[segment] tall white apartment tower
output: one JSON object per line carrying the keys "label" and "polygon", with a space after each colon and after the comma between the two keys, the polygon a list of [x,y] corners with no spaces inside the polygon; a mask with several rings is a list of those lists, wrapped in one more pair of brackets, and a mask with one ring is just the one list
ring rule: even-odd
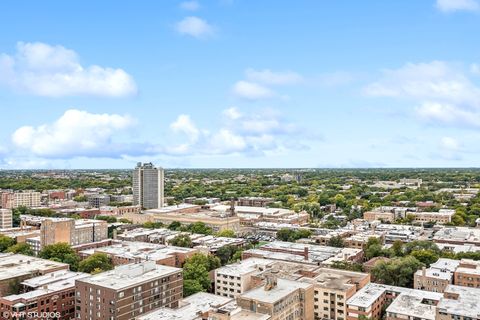
{"label": "tall white apartment tower", "polygon": [[157,168],[151,163],[138,163],[133,173],[133,205],[139,205],[143,208],[148,209],[154,209],[163,207],[164,201],[164,172],[163,168]]}

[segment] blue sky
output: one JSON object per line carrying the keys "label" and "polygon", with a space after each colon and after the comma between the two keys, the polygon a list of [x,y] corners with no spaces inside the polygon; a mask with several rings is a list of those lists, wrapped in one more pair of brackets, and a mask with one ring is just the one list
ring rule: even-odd
{"label": "blue sky", "polygon": [[0,168],[129,168],[139,161],[152,161],[167,168],[186,167],[455,167],[478,166],[480,158],[480,0],[330,1],[267,1],[218,0],[178,1],[7,1],[0,2],[0,107],[2,114],[0,129]]}

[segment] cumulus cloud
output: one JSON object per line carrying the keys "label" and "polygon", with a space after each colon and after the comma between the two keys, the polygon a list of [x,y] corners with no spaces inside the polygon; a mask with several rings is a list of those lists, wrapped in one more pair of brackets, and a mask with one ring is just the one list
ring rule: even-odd
{"label": "cumulus cloud", "polygon": [[480,3],[475,0],[437,0],[436,3],[436,7],[441,11],[446,13],[450,12],[461,11],[473,11],[475,12],[480,10],[480,5],[478,4]]}
{"label": "cumulus cloud", "polygon": [[469,110],[452,105],[432,102],[426,102],[416,109],[417,115],[424,120],[435,123],[460,126],[480,127],[480,112],[474,111]]}
{"label": "cumulus cloud", "polygon": [[182,9],[190,11],[195,11],[199,9],[200,8],[200,4],[197,1],[193,0],[191,1],[186,1],[181,3],[180,6]]}
{"label": "cumulus cloud", "polygon": [[36,95],[53,97],[87,95],[117,97],[132,95],[137,92],[137,87],[132,77],[122,69],[107,68],[96,65],[86,66],[80,65],[78,53],[59,45],[54,46],[40,42],[30,43],[18,42],[15,55],[0,54],[0,83],[15,90]]}
{"label": "cumulus cloud", "polygon": [[177,32],[183,35],[187,35],[199,39],[204,39],[209,37],[214,34],[214,28],[205,20],[194,16],[190,16],[183,19],[176,24],[176,28]]}
{"label": "cumulus cloud", "polygon": [[413,100],[418,106],[415,110],[416,114],[421,118],[430,122],[449,125],[476,127],[480,126],[480,88],[469,77],[469,72],[459,65],[441,61],[434,61],[429,63],[407,64],[397,70],[383,70],[381,79],[363,88],[366,95],[380,97],[389,97]]}
{"label": "cumulus cloud", "polygon": [[236,96],[243,99],[250,100],[257,100],[274,97],[275,93],[272,90],[266,87],[256,83],[242,80],[235,83],[232,89],[232,93]]}
{"label": "cumulus cloud", "polygon": [[186,142],[164,148],[166,153],[178,155],[223,155],[239,153],[257,155],[276,150],[285,149],[306,148],[297,140],[300,135],[300,130],[294,125],[286,121],[276,112],[272,110],[265,110],[261,112],[245,114],[241,112],[236,108],[233,107],[222,111],[223,116],[222,125],[218,130],[212,131],[198,128],[188,115],[181,115],[169,126],[174,133],[183,133],[187,136]]}
{"label": "cumulus cloud", "polygon": [[260,70],[256,70],[249,67],[245,72],[246,77],[249,81],[271,85],[287,85],[301,83],[304,79],[300,74],[290,71],[279,72],[275,72],[268,69]]}
{"label": "cumulus cloud", "polygon": [[130,147],[117,143],[113,140],[113,136],[135,125],[135,120],[129,116],[114,114],[96,114],[74,109],[70,109],[54,122],[49,124],[44,124],[36,127],[32,126],[24,126],[17,129],[12,136],[12,143],[17,149],[25,151],[34,156],[45,158],[101,157],[117,157],[124,153],[131,152]]}

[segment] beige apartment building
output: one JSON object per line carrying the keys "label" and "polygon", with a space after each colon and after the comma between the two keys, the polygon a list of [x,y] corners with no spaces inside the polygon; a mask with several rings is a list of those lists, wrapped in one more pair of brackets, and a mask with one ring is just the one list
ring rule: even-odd
{"label": "beige apartment building", "polygon": [[153,261],[147,261],[142,263],[119,266],[113,270],[105,272],[82,279],[76,281],[76,319],[87,320],[130,320],[161,307],[177,308],[183,295],[183,286],[182,269],[166,266],[158,265]]}
{"label": "beige apartment building", "polygon": [[215,294],[226,297],[232,298],[236,297],[259,285],[251,278],[256,274],[264,271],[268,268],[271,268],[276,262],[268,259],[250,258],[234,264],[224,266],[215,270],[214,272]]}
{"label": "beige apartment building", "polygon": [[310,281],[314,286],[314,319],[326,319],[345,320],[347,317],[347,306],[346,301],[366,285],[370,282],[370,275],[365,273],[347,271],[334,269],[321,268],[315,271],[319,275],[315,277]]}
{"label": "beige apartment building", "polygon": [[0,209],[0,229],[5,229],[12,228],[13,226],[13,221],[12,210],[10,209]]}
{"label": "beige apartment building", "polygon": [[282,320],[286,319],[293,320],[314,320],[314,311],[313,299],[314,295],[314,287],[311,283],[282,279],[278,279],[272,275],[266,279],[265,285],[249,291],[237,297],[237,305],[244,310],[256,313],[269,315],[271,320]]}

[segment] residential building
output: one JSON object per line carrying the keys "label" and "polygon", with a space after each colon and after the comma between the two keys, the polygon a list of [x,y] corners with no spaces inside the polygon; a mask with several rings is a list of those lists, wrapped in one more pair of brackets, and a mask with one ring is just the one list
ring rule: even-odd
{"label": "residential building", "polygon": [[204,292],[199,292],[180,300],[178,308],[163,307],[144,315],[138,317],[137,320],[198,320],[207,319],[210,311],[224,306],[232,301],[232,299]]}
{"label": "residential building", "polygon": [[2,319],[11,320],[19,318],[14,315],[24,313],[50,314],[57,313],[59,319],[72,319],[75,314],[75,281],[89,276],[89,274],[76,272],[72,272],[67,270],[63,270],[53,272],[26,280],[21,283],[27,292],[5,296],[0,298],[0,312],[3,316]]}
{"label": "residential building", "polygon": [[480,261],[476,261],[468,259],[463,259],[459,261],[459,264],[454,273],[454,284],[458,286],[463,286],[473,288],[480,288]]}
{"label": "residential building", "polygon": [[417,212],[413,215],[415,215],[414,222],[417,223],[434,222],[439,224],[443,224],[450,223],[452,220],[453,215],[455,214],[455,210],[451,209],[441,209],[437,212]]}
{"label": "residential building", "polygon": [[197,249],[169,246],[151,243],[122,241],[113,241],[113,243],[105,242],[103,246],[94,246],[88,249],[78,251],[81,258],[85,258],[96,253],[105,253],[110,257],[115,265],[121,265],[144,261],[153,261],[158,264],[175,267],[181,267],[185,261],[187,259],[199,251]]}
{"label": "residential building", "polygon": [[133,173],[133,205],[138,205],[143,208],[148,209],[154,209],[163,207],[164,203],[164,172],[163,168],[157,168],[151,163],[138,163]]}
{"label": "residential building", "polygon": [[355,272],[343,270],[335,269],[320,268],[315,271],[318,275],[310,279],[306,278],[301,279],[314,284],[314,319],[324,319],[345,320],[347,316],[347,306],[346,301],[366,285],[370,282],[370,275],[365,273]]}
{"label": "residential building", "polygon": [[240,206],[261,207],[266,207],[270,204],[274,202],[274,198],[258,197],[239,197],[237,201],[236,205]]}
{"label": "residential building", "polygon": [[458,266],[460,262],[459,260],[440,258],[436,263],[431,264],[429,268],[423,268],[417,271],[414,275],[414,288],[416,289],[442,293],[448,285],[453,284],[454,277],[454,273]]}
{"label": "residential building", "polygon": [[480,246],[480,228],[456,227],[444,227],[436,232],[433,237],[433,241],[436,243],[446,244],[463,245],[471,245]]}
{"label": "residential building", "polygon": [[7,254],[0,254],[0,297],[8,295],[11,285],[15,283],[19,283],[27,279],[48,273],[61,270],[68,270],[70,265],[49,260],[18,254],[5,253]]}
{"label": "residential building", "polygon": [[92,194],[87,196],[89,206],[91,207],[98,208],[109,205],[110,201],[110,196],[105,194]]}
{"label": "residential building", "polygon": [[275,261],[266,259],[250,258],[234,264],[230,264],[217,269],[214,272],[214,284],[215,294],[226,297],[234,298],[257,286],[253,280],[252,282],[252,276],[267,269],[273,265]]}
{"label": "residential building", "polygon": [[41,194],[40,192],[32,191],[23,191],[21,192],[17,192],[13,193],[13,208],[17,208],[22,206],[30,208],[33,207],[40,207],[41,205]]}
{"label": "residential building", "polygon": [[14,227],[13,226],[13,221],[12,210],[10,209],[0,209],[0,229],[5,229]]}
{"label": "residential building", "polygon": [[76,319],[87,320],[130,320],[161,307],[177,308],[183,294],[183,286],[182,269],[155,264],[153,260],[144,262],[119,266],[112,270],[81,279],[76,281]]}
{"label": "residential building", "polygon": [[274,275],[270,275],[266,280],[264,285],[251,290],[237,297],[237,305],[242,309],[257,313],[269,315],[271,320],[295,319],[310,320],[314,320],[314,297],[314,287],[311,283],[281,279],[277,279]]}
{"label": "residential building", "polygon": [[473,320],[480,319],[480,289],[459,286],[453,285],[449,285],[445,290],[442,297],[436,307],[436,320]]}

